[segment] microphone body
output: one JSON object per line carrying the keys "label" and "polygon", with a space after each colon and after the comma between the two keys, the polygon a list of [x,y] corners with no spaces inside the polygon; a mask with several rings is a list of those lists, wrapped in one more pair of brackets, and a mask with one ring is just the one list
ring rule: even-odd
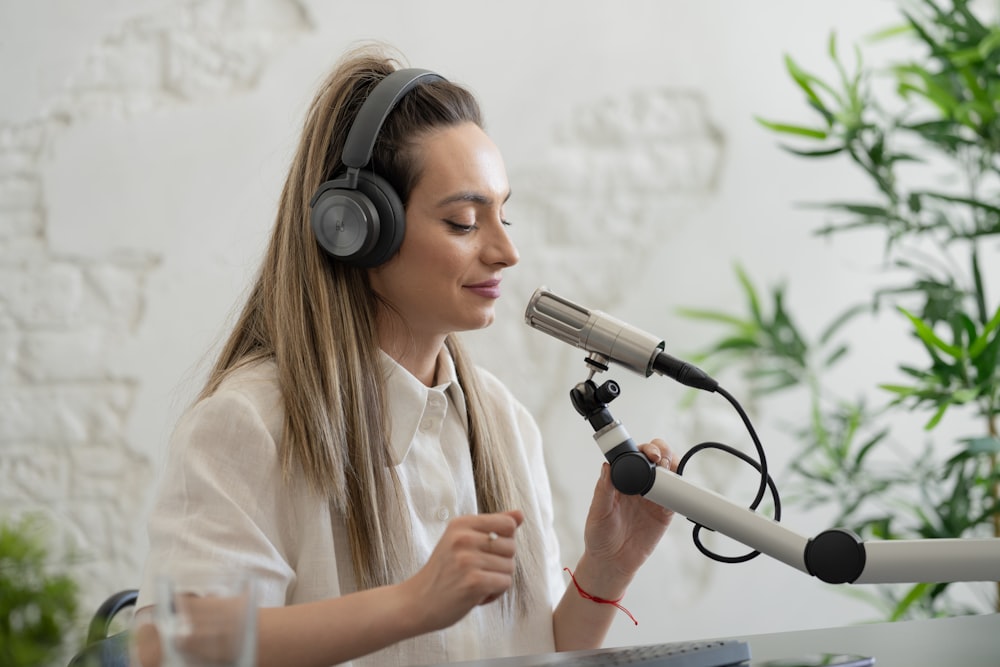
{"label": "microphone body", "polygon": [[535,292],[528,304],[525,316],[529,325],[562,341],[591,353],[602,355],[637,373],[647,377],[653,373],[655,357],[664,349],[664,341],[598,310],[590,310],[554,294],[544,287],[540,287]]}
{"label": "microphone body", "polygon": [[610,360],[646,377],[656,372],[689,386],[714,392],[719,384],[698,368],[665,353],[663,340],[598,310],[591,310],[553,293],[543,286],[536,289],[527,306],[525,316],[527,324],[564,342]]}

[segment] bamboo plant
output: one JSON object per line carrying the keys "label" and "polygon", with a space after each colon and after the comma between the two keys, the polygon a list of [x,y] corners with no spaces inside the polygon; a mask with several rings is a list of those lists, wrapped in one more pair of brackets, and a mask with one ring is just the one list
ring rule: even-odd
{"label": "bamboo plant", "polygon": [[[874,185],[871,199],[810,203],[826,212],[827,220],[816,233],[826,237],[861,229],[876,230],[884,239],[885,284],[833,318],[815,337],[809,337],[786,306],[786,285],[780,284],[763,293],[741,266],[736,269],[748,305],[746,314],[686,309],[685,316],[711,321],[726,331],[695,356],[705,364],[739,364],[755,397],[799,389],[809,402],[808,417],[790,427],[801,447],[789,469],[791,502],[836,509],[837,523],[867,539],[912,539],[954,537],[1000,537],[1000,417],[1000,295],[989,277],[1000,236],[1000,24],[977,13],[967,0],[922,0],[901,7],[901,27],[880,33],[879,38],[912,39],[915,56],[877,68],[865,64],[862,47],[855,46],[849,68],[831,35],[828,52],[836,73],[830,82],[814,75],[786,55],[785,66],[817,121],[810,125],[758,120],[764,128],[791,142],[781,147],[806,161],[847,159]],[[838,395],[830,373],[851,357],[850,327],[866,316],[895,324],[919,341],[923,361],[900,359],[898,376],[851,396]],[[889,620],[1000,610],[1000,584],[984,584],[960,596],[953,584],[935,583],[850,589],[874,603]],[[900,419],[921,420],[927,439],[916,447],[893,436]],[[942,438],[940,424],[955,416],[975,425],[970,433]]]}

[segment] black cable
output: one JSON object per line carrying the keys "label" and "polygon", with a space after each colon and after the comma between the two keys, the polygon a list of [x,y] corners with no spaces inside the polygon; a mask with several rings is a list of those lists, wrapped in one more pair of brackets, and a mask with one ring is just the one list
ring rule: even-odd
{"label": "black cable", "polygon": [[[755,460],[746,454],[726,444],[710,441],[701,443],[688,450],[679,461],[676,473],[681,476],[686,465],[694,454],[707,449],[717,449],[735,456],[751,466],[760,473],[760,483],[755,497],[748,508],[755,512],[769,489],[774,505],[774,521],[780,521],[781,513],[780,497],[776,486],[768,471],[765,451],[753,426],[746,412],[735,398],[720,386],[716,386],[713,391],[722,395],[734,408],[740,416],[755,446],[759,460]],[[695,525],[692,537],[697,548],[705,555],[714,560],[727,563],[735,563],[746,562],[761,554],[755,550],[741,556],[724,556],[711,551],[701,542],[700,533],[703,528],[712,529],[693,521]]]}

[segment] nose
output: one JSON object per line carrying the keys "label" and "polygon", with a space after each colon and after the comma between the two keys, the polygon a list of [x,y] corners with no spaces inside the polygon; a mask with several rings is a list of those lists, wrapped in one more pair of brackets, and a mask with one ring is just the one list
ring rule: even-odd
{"label": "nose", "polygon": [[491,225],[492,232],[484,250],[484,261],[488,264],[509,267],[518,263],[520,255],[507,230],[508,228],[501,222],[497,221],[496,225]]}

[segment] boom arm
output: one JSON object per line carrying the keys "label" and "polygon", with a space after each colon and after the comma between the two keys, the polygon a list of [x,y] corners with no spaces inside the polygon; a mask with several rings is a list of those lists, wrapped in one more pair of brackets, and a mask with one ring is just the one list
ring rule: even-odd
{"label": "boom arm", "polygon": [[612,380],[599,387],[588,379],[570,391],[574,406],[593,426],[595,440],[610,465],[613,485],[622,493],[639,494],[704,526],[828,583],[932,583],[966,581],[1000,581],[1000,539],[944,539],[863,541],[851,531],[840,529],[824,530],[811,539],[798,534],[774,520],[736,504],[721,495],[693,484],[676,473],[654,465],[641,453],[623,425],[611,416],[606,404],[618,395],[618,386]]}

